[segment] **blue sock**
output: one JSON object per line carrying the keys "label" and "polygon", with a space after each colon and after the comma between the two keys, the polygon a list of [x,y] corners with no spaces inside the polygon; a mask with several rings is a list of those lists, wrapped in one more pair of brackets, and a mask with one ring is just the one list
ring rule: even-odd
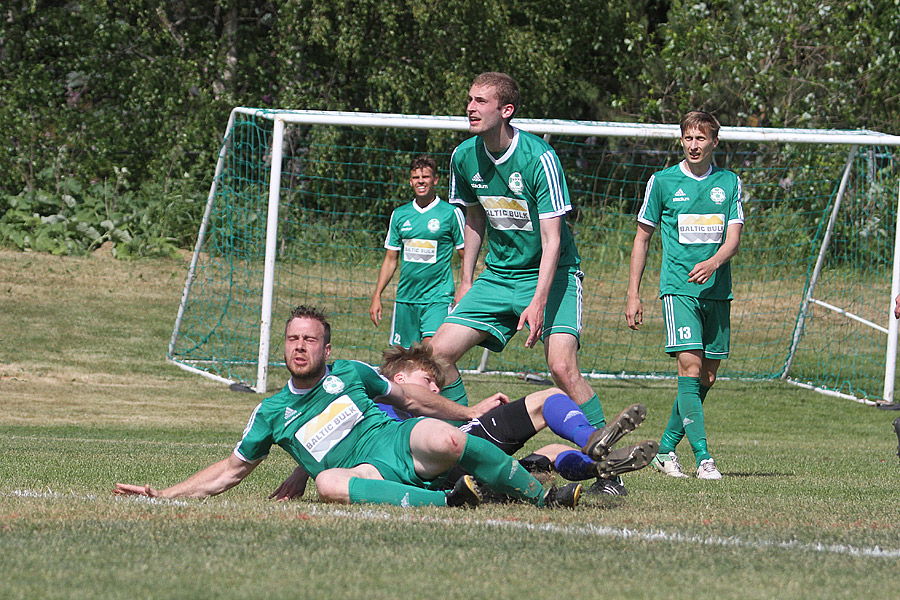
{"label": "blue sock", "polygon": [[554,394],[547,398],[543,406],[542,413],[548,427],[557,435],[580,446],[584,446],[590,435],[597,429],[591,425],[579,406],[569,397],[563,394]]}
{"label": "blue sock", "polygon": [[557,471],[563,478],[572,481],[579,481],[593,478],[595,475],[588,472],[588,466],[592,465],[594,461],[579,451],[573,450],[561,452],[557,457],[554,464]]}

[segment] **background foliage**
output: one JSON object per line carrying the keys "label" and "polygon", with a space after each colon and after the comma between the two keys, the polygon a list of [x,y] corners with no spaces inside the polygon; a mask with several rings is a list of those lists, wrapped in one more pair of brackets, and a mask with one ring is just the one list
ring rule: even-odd
{"label": "background foliage", "polygon": [[103,240],[115,242],[118,256],[168,253],[193,239],[229,110],[236,105],[270,107],[447,114],[461,114],[468,82],[484,70],[506,70],[520,82],[526,102],[519,114],[525,117],[673,122],[687,109],[701,107],[716,113],[725,125],[867,128],[896,133],[900,110],[900,81],[894,75],[900,66],[900,0],[802,2],[795,0],[693,2],[652,0],[630,2],[559,0],[551,6],[540,0],[420,3],[403,0],[252,0],[70,1],[10,0],[0,19],[0,121],[5,125],[0,158],[0,243],[13,247],[72,253],[86,252]]}

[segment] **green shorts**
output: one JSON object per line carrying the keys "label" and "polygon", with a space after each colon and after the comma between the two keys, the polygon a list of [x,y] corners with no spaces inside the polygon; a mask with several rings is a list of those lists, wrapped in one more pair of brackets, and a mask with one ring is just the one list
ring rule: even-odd
{"label": "green shorts", "polygon": [[721,360],[728,357],[730,342],[730,300],[712,300],[675,295],[664,295],[662,299],[666,332],[666,342],[665,351],[673,356],[682,351],[689,350],[703,350],[705,358]]}
{"label": "green shorts", "polygon": [[443,482],[444,476],[439,476],[433,480],[424,480],[416,474],[410,447],[411,431],[422,418],[407,419],[401,422],[391,421],[374,431],[366,440],[361,450],[347,463],[349,468],[361,464],[370,464],[376,468],[385,480],[406,484],[428,489],[439,489]]}
{"label": "green shorts", "polygon": [[409,348],[413,343],[434,335],[438,328],[447,316],[451,306],[450,300],[427,304],[418,304],[395,302],[389,344]]}
{"label": "green shorts", "polygon": [[[476,330],[488,333],[488,337],[480,344],[494,352],[502,351],[516,332],[520,315],[533,299],[538,279],[538,273],[512,276],[501,276],[489,270],[485,270],[474,283],[472,287],[448,315],[445,322],[463,325]],[[557,270],[552,283],[545,310],[542,341],[552,334],[568,333],[579,339],[582,323],[583,295],[582,281],[584,274],[575,267],[564,267]]]}

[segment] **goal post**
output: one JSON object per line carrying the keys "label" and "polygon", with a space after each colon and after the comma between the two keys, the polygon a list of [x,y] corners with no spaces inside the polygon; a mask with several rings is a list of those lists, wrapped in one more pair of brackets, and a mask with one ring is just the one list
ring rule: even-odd
{"label": "goal post", "polygon": [[[410,200],[408,164],[415,154],[430,152],[439,164],[438,194],[446,199],[450,151],[469,134],[465,117],[235,108],[228,123],[166,356],[180,367],[220,381],[245,383],[261,394],[269,389],[270,367],[282,365],[282,321],[294,304],[312,304],[327,310],[334,325],[333,356],[377,362],[389,336],[385,326],[375,328],[367,314],[382,258],[387,219],[394,208]],[[900,289],[896,256],[900,137],[875,132],[722,127],[716,163],[737,172],[743,180],[746,221],[740,252],[733,262],[732,351],[719,376],[755,380],[782,380],[869,401],[893,398],[893,357],[889,340],[897,338],[891,297]],[[663,353],[662,314],[656,295],[660,260],[659,237],[655,235],[642,287],[645,318],[641,332],[629,331],[622,316],[634,221],[649,175],[682,159],[678,125],[514,119],[514,126],[548,138],[562,161],[573,205],[569,218],[585,271],[581,368],[588,377],[670,376],[675,364]],[[474,349],[459,362],[462,369],[506,373],[545,372],[543,353],[515,338],[503,353],[486,356]],[[388,311],[393,287],[389,286],[383,297]]]}

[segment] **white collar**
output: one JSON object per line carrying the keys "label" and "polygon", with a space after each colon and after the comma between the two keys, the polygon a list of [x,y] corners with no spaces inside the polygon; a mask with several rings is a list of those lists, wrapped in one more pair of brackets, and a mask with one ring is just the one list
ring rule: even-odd
{"label": "white collar", "polygon": [[682,160],[679,164],[679,166],[683,174],[691,178],[699,181],[704,179],[712,173],[713,169],[713,165],[710,163],[709,168],[704,174],[700,176],[696,176],[686,165],[686,160]]}
{"label": "white collar", "polygon": [[[304,395],[308,393],[312,388],[298,388],[294,386],[292,378],[288,380],[289,391],[293,394],[300,395]],[[330,372],[330,368],[326,364],[326,371],[322,379],[318,380],[320,381],[326,377],[327,377]]]}
{"label": "white collar", "polygon": [[484,143],[483,139],[481,140],[484,148],[485,153],[490,160],[496,165],[500,165],[510,159],[516,148],[519,140],[519,130],[513,126],[514,135],[509,146],[501,157],[496,159]]}
{"label": "white collar", "polygon": [[422,214],[428,211],[437,206],[441,199],[440,197],[436,195],[433,201],[424,207],[420,207],[414,198],[412,202],[413,206],[414,206],[415,210]]}

